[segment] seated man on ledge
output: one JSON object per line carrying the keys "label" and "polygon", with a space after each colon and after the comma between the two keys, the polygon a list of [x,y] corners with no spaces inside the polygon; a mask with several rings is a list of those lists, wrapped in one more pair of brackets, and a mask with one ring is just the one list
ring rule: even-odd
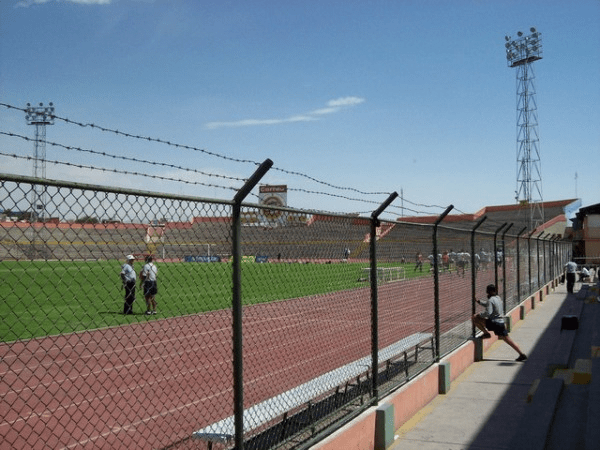
{"label": "seated man on ledge", "polygon": [[580,276],[580,281],[583,282],[590,282],[591,280],[591,276],[590,271],[586,268],[588,267],[584,267],[581,269]]}
{"label": "seated man on ledge", "polygon": [[479,314],[475,314],[472,318],[472,322],[477,328],[483,332],[483,339],[492,337],[488,330],[493,331],[498,338],[504,341],[516,351],[520,354],[516,361],[523,361],[527,360],[527,356],[523,353],[517,344],[511,339],[505,326],[504,319],[503,304],[501,299],[497,294],[497,290],[495,284],[491,284],[486,287],[487,299],[483,300],[477,300],[477,303],[485,307],[485,311]]}

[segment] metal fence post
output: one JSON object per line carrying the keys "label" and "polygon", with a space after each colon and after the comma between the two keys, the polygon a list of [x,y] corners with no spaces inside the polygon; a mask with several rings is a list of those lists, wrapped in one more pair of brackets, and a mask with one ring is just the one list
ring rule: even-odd
{"label": "metal fence post", "polygon": [[553,254],[553,242],[555,238],[555,234],[551,234],[548,240],[547,245],[548,258],[547,277],[547,282],[552,279],[553,273],[553,260],[552,262]]}
{"label": "metal fence post", "polygon": [[538,283],[538,289],[541,289],[542,284],[540,266],[540,256],[539,245],[541,238],[544,234],[543,230],[537,237],[536,240],[537,262],[538,261],[537,273]]}
{"label": "metal fence post", "polygon": [[[479,227],[487,218],[487,216],[483,216],[474,226],[471,231],[471,281],[472,303],[472,315],[476,315],[476,283],[477,269],[476,265],[475,232]],[[474,324],[472,326],[472,335],[475,336],[476,332],[476,328]]]}
{"label": "metal fence post", "polygon": [[527,228],[528,227],[524,227],[517,235],[516,251],[517,255],[517,300],[520,301],[521,297],[521,289],[520,268],[520,236],[524,233]]}
{"label": "metal fence post", "polygon": [[511,223],[503,232],[502,237],[502,273],[503,278],[502,282],[503,286],[503,303],[504,311],[507,311],[506,298],[506,255],[505,236],[509,230],[515,223]]}
{"label": "metal fence post", "polygon": [[531,252],[531,238],[535,230],[534,230],[528,235],[527,239],[528,247],[528,295],[532,295],[532,278],[531,261],[532,257]]}
{"label": "metal fence post", "polygon": [[561,234],[556,234],[553,243],[553,268],[552,279],[555,280],[558,276],[559,271],[560,273],[559,264],[559,258],[560,250],[559,252],[560,247],[558,242],[561,238]]}
{"label": "metal fence post", "polygon": [[370,277],[371,299],[371,339],[372,365],[371,369],[372,373],[372,401],[374,404],[378,402],[378,365],[379,367],[378,356],[379,347],[378,338],[378,286],[376,248],[376,231],[380,224],[379,216],[391,203],[398,196],[398,192],[393,192],[379,208],[371,214],[370,227]]}
{"label": "metal fence post", "polygon": [[244,432],[243,413],[244,409],[243,398],[243,341],[241,283],[241,247],[240,243],[241,235],[241,204],[245,198],[271,167],[273,163],[270,159],[266,159],[236,194],[233,199],[234,203],[232,209],[232,280],[233,284],[232,301],[233,343],[233,385],[234,407],[235,445],[237,450],[243,450],[244,442]]}
{"label": "metal fence post", "polygon": [[544,266],[543,269],[543,279],[544,285],[548,280],[547,275],[547,271],[546,269],[548,264],[547,263],[546,249],[548,240],[549,232],[547,237],[546,235],[542,245],[543,255]]}
{"label": "metal fence post", "polygon": [[439,362],[440,358],[440,330],[441,326],[439,296],[439,266],[437,234],[438,226],[454,207],[452,204],[438,217],[434,224],[433,235],[433,261],[434,283],[434,305],[435,335],[435,362]]}
{"label": "metal fence post", "polygon": [[494,247],[493,252],[494,262],[495,284],[497,290],[498,288],[498,260],[497,237],[498,233],[507,225],[507,221],[498,228],[496,230],[494,234]]}

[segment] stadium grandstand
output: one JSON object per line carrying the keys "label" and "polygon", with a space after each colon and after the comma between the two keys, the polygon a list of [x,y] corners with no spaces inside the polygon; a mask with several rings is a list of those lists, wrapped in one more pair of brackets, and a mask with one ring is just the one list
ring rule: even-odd
{"label": "stadium grandstand", "polygon": [[[463,214],[457,215],[449,214],[443,221],[444,225],[466,230],[472,229],[475,223],[483,217],[488,217],[478,230],[492,233],[503,223],[512,224],[511,233],[516,233],[527,226],[529,207],[518,204],[486,206],[474,214]],[[547,201],[542,203],[544,214],[544,223],[535,230],[527,230],[527,233],[540,233],[544,231],[563,236],[565,228],[569,227],[568,216],[577,209],[580,203],[578,199],[565,199],[567,200]],[[419,216],[417,217],[403,217],[396,219],[401,222],[432,224],[437,220],[439,216]]]}
{"label": "stadium grandstand", "polygon": [[[229,238],[231,225],[230,218],[225,216],[203,216],[184,221],[167,221],[159,225],[121,222],[111,223],[72,223],[55,219],[33,224],[24,220],[11,222],[6,216],[2,218],[4,223],[1,229],[5,239],[13,243],[9,254],[0,255],[4,258],[96,260],[121,258],[124,246],[139,254],[153,254],[162,259],[182,260],[188,255],[205,255],[228,259],[231,251]],[[301,221],[294,221],[288,226],[283,226],[280,220],[275,227],[268,224],[253,225],[253,231],[243,243],[243,254],[248,255],[261,255],[272,261],[338,261],[344,258],[344,249],[335,244],[342,233],[346,237],[351,259],[356,260],[367,260],[369,256],[369,219],[357,217],[350,220],[338,220],[330,216],[314,214]],[[487,216],[478,231],[493,233],[503,224],[513,224],[508,234],[515,235],[527,224],[527,211],[519,205],[485,206],[474,214],[448,215],[443,222],[444,228],[456,230],[458,236],[450,237],[446,246],[457,250],[468,245],[465,232],[470,231],[478,220]],[[397,222],[409,227],[411,236],[399,239],[393,231],[394,222],[385,222],[378,230],[378,238],[392,243],[390,258],[401,257],[410,262],[419,250],[426,256],[430,252],[431,230],[421,225],[432,225],[439,216],[398,217]],[[544,203],[545,223],[535,230],[527,230],[525,235],[545,233],[562,237],[569,226],[567,216],[577,200],[569,199]],[[297,238],[292,238],[290,227],[298,230]],[[34,230],[36,239],[23,239]]]}

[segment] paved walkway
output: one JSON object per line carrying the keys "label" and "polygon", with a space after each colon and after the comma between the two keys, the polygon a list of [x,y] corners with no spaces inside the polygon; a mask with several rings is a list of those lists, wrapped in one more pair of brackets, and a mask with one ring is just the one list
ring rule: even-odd
{"label": "paved walkway", "polygon": [[452,383],[449,393],[437,397],[396,432],[396,440],[388,450],[450,450],[509,449],[518,424],[526,418],[528,393],[535,380],[547,376],[547,366],[551,361],[553,352],[561,338],[561,319],[563,315],[578,314],[584,302],[575,295],[566,293],[565,285],[560,285],[521,320],[514,327],[510,335],[530,358],[524,363],[514,362],[518,354],[504,342],[498,340],[485,352],[483,361],[474,363]]}

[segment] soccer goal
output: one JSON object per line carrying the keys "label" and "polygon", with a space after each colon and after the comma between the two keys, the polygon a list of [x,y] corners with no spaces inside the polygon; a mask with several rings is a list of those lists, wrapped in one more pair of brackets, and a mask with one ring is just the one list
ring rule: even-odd
{"label": "soccer goal", "polygon": [[[378,283],[383,283],[402,280],[406,279],[405,271],[405,267],[377,267],[377,279]],[[371,268],[364,268],[363,271],[366,276],[366,278],[369,282],[371,279]]]}

